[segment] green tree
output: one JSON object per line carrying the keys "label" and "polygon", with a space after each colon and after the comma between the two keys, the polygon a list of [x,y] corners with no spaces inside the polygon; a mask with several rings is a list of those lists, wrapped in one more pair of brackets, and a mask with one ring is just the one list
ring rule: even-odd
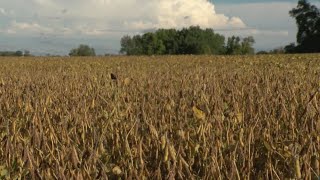
{"label": "green tree", "polygon": [[224,44],[225,39],[224,36],[217,34],[216,35],[212,29],[207,29],[203,30],[198,26],[190,26],[192,27],[182,29],[182,30],[178,32],[177,40],[179,48],[178,49],[178,54],[219,54],[223,53],[224,49]]}
{"label": "green tree", "polygon": [[253,47],[253,45],[255,42],[254,38],[252,36],[248,36],[250,37],[247,37],[242,40],[241,47],[241,54],[245,55],[246,54],[250,54],[250,55],[254,54],[254,50],[255,51]]}
{"label": "green tree", "polygon": [[132,37],[128,36],[124,36],[121,40],[121,48],[120,53],[131,55],[147,55],[178,54],[222,54],[225,52],[224,47],[225,43],[225,39],[222,35],[214,33],[213,29],[202,29],[198,26],[192,26],[188,28],[184,28],[180,30],[170,29],[160,29],[155,32],[149,32],[142,35],[137,35]]}
{"label": "green tree", "polygon": [[148,32],[150,33],[145,33],[142,37],[143,47],[143,51],[145,55],[159,55],[164,54],[165,50],[165,46],[163,44],[162,40],[157,38],[156,34],[154,33]]}
{"label": "green tree", "polygon": [[19,56],[17,57],[26,56],[32,56],[30,52],[31,51],[25,50],[24,52],[19,50],[17,51],[0,51],[0,56]]}
{"label": "green tree", "polygon": [[164,54],[177,54],[178,52],[179,45],[177,39],[176,41],[178,33],[177,30],[173,29],[159,29],[156,33],[157,38],[161,40],[164,46],[165,50]]}
{"label": "green tree", "polygon": [[78,46],[80,47],[71,50],[69,54],[69,56],[94,56],[96,55],[95,52],[94,48],[92,48],[87,45],[82,44],[80,45]]}
{"label": "green tree", "polygon": [[241,54],[241,41],[240,37],[232,36],[233,37],[229,37],[227,41],[226,52],[226,54],[231,55]]}
{"label": "green tree", "polygon": [[143,47],[143,40],[141,35],[136,35],[131,39],[133,40],[132,49],[132,55],[142,55],[144,54]]}
{"label": "green tree", "polygon": [[201,30],[198,26],[192,26],[189,28],[185,28],[180,31],[179,34],[178,43],[179,41],[179,54],[201,54],[200,51],[201,45],[202,41],[201,36],[202,31]]}
{"label": "green tree", "polygon": [[142,40],[143,40],[141,36],[140,35],[136,35],[131,38],[131,37],[127,35],[121,38],[121,48],[120,52],[121,54],[132,55],[143,55],[143,44]]}
{"label": "green tree", "polygon": [[219,34],[215,33],[214,33],[213,29],[209,29],[209,28],[205,30],[203,40],[204,43],[202,44],[207,44],[201,48],[204,54],[224,54],[225,52],[225,47],[224,49],[225,41],[225,37]]}
{"label": "green tree", "polygon": [[295,53],[296,51],[296,47],[295,43],[292,43],[284,47],[285,54],[286,53]]}
{"label": "green tree", "polygon": [[20,56],[18,57],[23,56],[23,52],[21,51],[16,51],[15,54],[15,56]]}
{"label": "green tree", "polygon": [[236,36],[231,36],[233,37],[229,37],[227,42],[226,49],[226,54],[229,55],[241,55],[254,54],[255,49],[254,51],[253,45],[255,42],[254,38],[252,36],[246,37],[242,39],[241,38]]}
{"label": "green tree", "polygon": [[129,36],[127,35],[121,38],[121,40],[120,45],[121,43],[121,48],[120,53],[122,54],[127,53],[127,55],[131,55],[132,54],[133,42],[132,38]]}
{"label": "green tree", "polygon": [[[294,8],[289,12],[290,16],[296,19],[296,23],[298,27],[298,30],[296,38],[297,38],[297,46],[296,46],[294,51],[297,52],[305,53],[310,52],[320,52],[320,14],[319,10],[315,5],[311,5],[307,0],[299,0],[296,8]],[[292,51],[292,44],[287,47]]]}

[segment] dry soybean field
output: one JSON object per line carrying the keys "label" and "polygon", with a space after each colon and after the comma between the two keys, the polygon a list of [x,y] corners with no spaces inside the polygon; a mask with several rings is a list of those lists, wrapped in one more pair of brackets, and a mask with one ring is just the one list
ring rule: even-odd
{"label": "dry soybean field", "polygon": [[0,58],[0,179],[168,179],[319,179],[320,143],[320,54],[310,55],[219,56],[188,56],[114,57],[78,58],[56,57]]}

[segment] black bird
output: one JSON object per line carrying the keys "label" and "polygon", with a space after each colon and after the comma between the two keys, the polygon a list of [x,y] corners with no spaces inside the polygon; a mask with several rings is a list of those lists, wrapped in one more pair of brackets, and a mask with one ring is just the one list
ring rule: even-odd
{"label": "black bird", "polygon": [[117,78],[115,74],[111,73],[110,76],[112,80],[117,80]]}

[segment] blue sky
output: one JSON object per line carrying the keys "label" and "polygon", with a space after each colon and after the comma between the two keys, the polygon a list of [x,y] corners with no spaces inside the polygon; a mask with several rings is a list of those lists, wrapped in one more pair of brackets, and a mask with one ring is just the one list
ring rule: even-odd
{"label": "blue sky", "polygon": [[[70,49],[81,43],[89,44],[95,48],[98,54],[111,53],[117,53],[120,47],[119,41],[122,36],[127,34],[131,35],[138,34],[148,29],[161,28],[180,28],[192,25],[198,25],[204,28],[213,28],[218,32],[227,36],[233,35],[246,36],[252,35],[256,40],[255,46],[257,50],[268,50],[285,45],[291,42],[295,42],[296,28],[294,19],[290,18],[288,14],[289,10],[296,6],[297,1],[293,0],[280,0],[276,1],[256,0],[212,0],[211,3],[206,0],[67,0],[30,0],[26,1],[16,0],[0,0],[0,50],[22,50],[27,49],[36,54],[67,54]],[[319,1],[310,1],[314,3],[319,6]]]}

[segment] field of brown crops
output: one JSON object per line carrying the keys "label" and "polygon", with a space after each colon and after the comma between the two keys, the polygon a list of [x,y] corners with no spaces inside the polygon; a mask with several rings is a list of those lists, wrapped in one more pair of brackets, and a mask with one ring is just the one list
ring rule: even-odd
{"label": "field of brown crops", "polygon": [[320,143],[320,55],[266,55],[264,56],[186,56],[140,57],[60,58],[0,58],[0,179],[175,179],[319,179]]}

